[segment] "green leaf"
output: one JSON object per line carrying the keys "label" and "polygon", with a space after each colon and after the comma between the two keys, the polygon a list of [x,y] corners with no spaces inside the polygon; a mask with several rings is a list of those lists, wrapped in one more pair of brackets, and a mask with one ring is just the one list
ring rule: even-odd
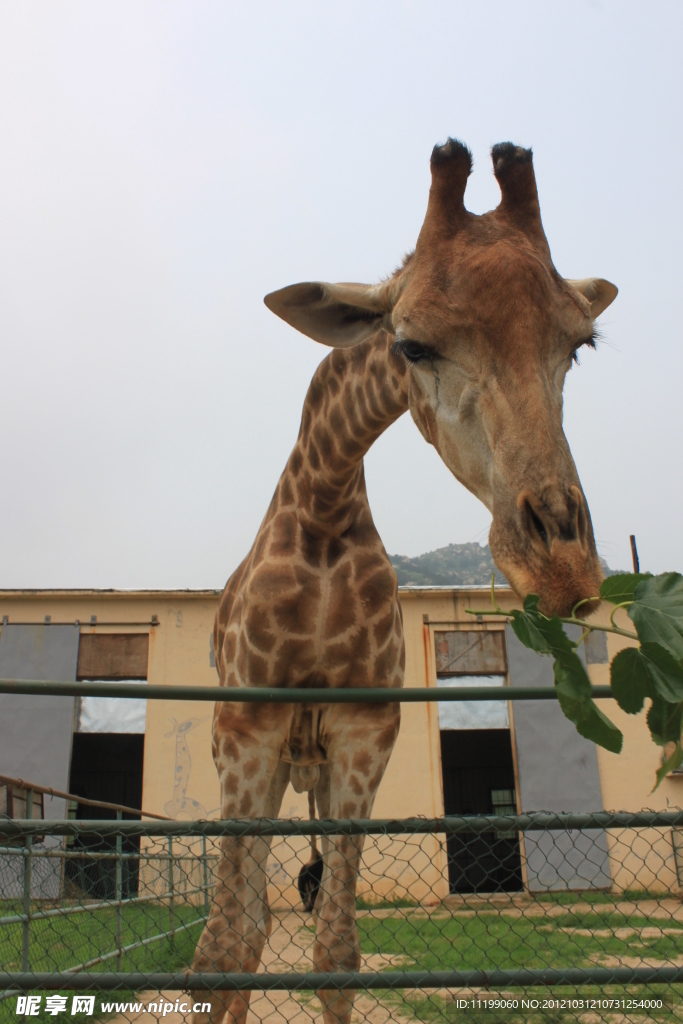
{"label": "green leaf", "polygon": [[524,611],[514,610],[511,614],[511,625],[519,640],[527,647],[540,653],[550,655],[555,657],[563,653],[571,654],[574,650],[574,646],[565,633],[559,617],[547,618],[538,611],[539,596],[529,594],[524,601]]}
{"label": "green leaf", "polygon": [[626,712],[630,714],[637,714],[642,710],[645,697],[652,692],[653,685],[646,660],[637,648],[627,648],[617,653],[611,664],[611,688],[618,705]]}
{"label": "green leaf", "polygon": [[658,645],[668,651],[672,658],[683,666],[683,576],[678,573],[667,573],[641,581],[636,587],[633,602],[628,609],[628,614],[636,628],[641,644],[649,643]]}
{"label": "green leaf", "polygon": [[611,751],[617,753],[621,751],[623,740],[622,732],[604,715],[591,698],[591,684],[583,664],[575,652],[563,653],[554,661],[554,671],[558,700],[565,716],[574,723],[579,733],[586,738]]}
{"label": "green leaf", "polygon": [[600,588],[600,595],[602,599],[609,601],[614,604],[621,604],[624,602],[633,600],[635,588],[641,582],[651,577],[649,574],[619,573],[604,580]]}
{"label": "green leaf", "polygon": [[658,695],[652,699],[652,703],[647,715],[647,722],[652,738],[657,745],[663,746],[667,743],[672,742],[676,743],[680,742],[683,724],[683,702],[676,704],[669,703],[663,700]]}
{"label": "green leaf", "polygon": [[563,652],[561,656],[555,660],[554,665],[555,684],[557,691],[569,699],[575,700],[580,702],[591,697],[592,689],[591,683],[583,663],[577,654],[573,651],[567,654]]}
{"label": "green leaf", "polygon": [[623,735],[616,725],[611,721],[591,699],[584,715],[576,724],[577,730],[581,735],[608,750],[614,753],[620,753],[623,745]]}
{"label": "green leaf", "polygon": [[665,648],[654,643],[646,642],[641,645],[641,650],[652,685],[652,691],[669,703],[677,703],[683,701],[683,666],[671,656]]}
{"label": "green leaf", "polygon": [[642,710],[644,698],[657,696],[666,703],[675,704],[683,700],[683,669],[664,648],[652,643],[645,643],[640,649],[628,648],[619,652],[614,658],[611,665],[611,684],[615,699],[621,708],[628,713],[635,714]]}
{"label": "green leaf", "polygon": [[662,764],[656,774],[656,783],[653,792],[668,774],[678,768],[683,762],[683,747],[679,741],[675,747],[673,753]]}

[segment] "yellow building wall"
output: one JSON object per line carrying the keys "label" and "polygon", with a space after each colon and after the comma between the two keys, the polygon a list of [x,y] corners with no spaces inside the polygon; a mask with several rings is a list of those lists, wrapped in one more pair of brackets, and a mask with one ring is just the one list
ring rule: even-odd
{"label": "yellow building wall", "polygon": [[[149,632],[148,682],[154,684],[215,686],[218,677],[210,662],[210,644],[219,593],[214,591],[0,591],[0,617],[7,616],[10,622],[44,622],[47,614],[53,623],[80,621],[82,632]],[[219,788],[211,754],[211,722],[214,705],[208,701],[148,701],[143,782],[143,810],[183,820],[220,816]],[[375,802],[373,817],[390,819],[411,816],[437,817],[443,814],[443,802],[438,711],[436,703],[403,703],[401,731]],[[604,808],[621,810],[660,809],[683,806],[683,777],[668,777],[654,794],[652,790],[661,752],[650,740],[644,714],[628,716],[611,700],[604,700],[604,710],[624,732],[624,749],[619,756],[597,748]],[[424,902],[439,901],[448,894],[445,840],[434,835],[399,839],[367,837],[359,895],[410,896]],[[447,590],[414,588],[400,591],[406,641],[406,687],[435,687],[434,637],[439,630],[458,628],[504,628],[504,621],[488,618],[479,621],[466,610],[489,606],[486,589]],[[617,888],[677,888],[670,829],[636,833],[608,833],[614,883]],[[294,886],[299,867],[308,857],[308,842],[300,838],[274,841],[269,870],[277,898],[295,904],[299,901]],[[306,794],[298,795],[289,787],[282,802],[281,817],[308,817]],[[609,665],[589,665],[593,684],[609,684]],[[519,606],[509,589],[495,593],[502,608]],[[630,641],[608,634],[609,658]],[[616,620],[628,629],[629,621],[622,611]],[[598,613],[607,622],[608,608]],[[159,625],[149,625],[155,615]],[[94,614],[98,625],[89,625]]]}

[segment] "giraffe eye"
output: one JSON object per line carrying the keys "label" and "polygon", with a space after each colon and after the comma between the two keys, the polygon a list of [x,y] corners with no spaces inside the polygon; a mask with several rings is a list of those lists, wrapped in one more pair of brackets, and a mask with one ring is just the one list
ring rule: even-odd
{"label": "giraffe eye", "polygon": [[427,359],[432,360],[435,354],[433,350],[416,341],[410,340],[402,340],[394,343],[393,348],[395,352],[404,356],[410,363],[416,363]]}
{"label": "giraffe eye", "polygon": [[596,348],[599,337],[597,329],[594,329],[591,335],[577,345],[572,354],[572,359],[573,363],[578,364],[579,362],[579,350],[585,346],[594,349]]}

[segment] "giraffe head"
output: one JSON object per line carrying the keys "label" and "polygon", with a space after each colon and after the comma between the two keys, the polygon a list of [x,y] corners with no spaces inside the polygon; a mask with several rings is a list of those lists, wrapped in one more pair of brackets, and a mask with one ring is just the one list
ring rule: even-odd
{"label": "giraffe head", "polygon": [[496,563],[519,594],[538,593],[545,614],[568,614],[577,601],[597,595],[602,578],[587,504],[562,426],[564,380],[581,346],[594,346],[594,321],[616,297],[617,287],[602,279],[565,280],[555,271],[541,220],[531,152],[506,142],[492,149],[494,172],[502,193],[498,208],[479,217],[465,210],[464,192],[472,164],[470,150],[451,138],[432,152],[428,210],[414,252],[391,278],[379,285],[303,283],[267,295],[268,307],[304,334],[335,348],[356,345],[382,328],[396,335],[394,349],[408,362],[410,412],[425,440],[433,444],[452,473],[487,506],[493,516],[489,542]]}

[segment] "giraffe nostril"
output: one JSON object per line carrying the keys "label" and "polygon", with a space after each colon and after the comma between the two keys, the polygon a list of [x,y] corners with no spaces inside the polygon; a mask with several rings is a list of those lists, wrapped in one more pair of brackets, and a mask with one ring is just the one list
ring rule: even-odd
{"label": "giraffe nostril", "polygon": [[547,544],[548,538],[547,532],[541,520],[531,508],[530,511],[531,518],[533,525],[544,544]]}
{"label": "giraffe nostril", "polygon": [[573,486],[570,491],[577,503],[576,524],[576,530],[577,538],[582,547],[586,547],[588,543],[589,531],[589,521],[586,503],[582,493],[578,487]]}
{"label": "giraffe nostril", "polygon": [[542,520],[536,512],[528,499],[524,500],[524,509],[526,513],[527,526],[530,533],[534,534],[542,543],[546,548],[549,547],[549,541],[548,532]]}

